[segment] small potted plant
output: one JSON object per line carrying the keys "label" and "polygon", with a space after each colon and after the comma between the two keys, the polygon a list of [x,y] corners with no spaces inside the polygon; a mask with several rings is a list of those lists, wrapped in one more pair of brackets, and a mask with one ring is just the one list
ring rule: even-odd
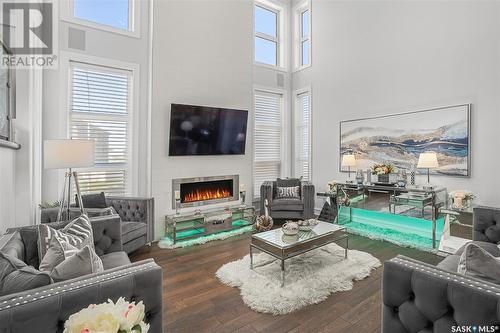
{"label": "small potted plant", "polygon": [[376,175],[378,178],[378,182],[386,183],[390,183],[393,182],[393,173],[395,172],[395,168],[393,165],[389,164],[376,164],[372,166],[372,175]]}

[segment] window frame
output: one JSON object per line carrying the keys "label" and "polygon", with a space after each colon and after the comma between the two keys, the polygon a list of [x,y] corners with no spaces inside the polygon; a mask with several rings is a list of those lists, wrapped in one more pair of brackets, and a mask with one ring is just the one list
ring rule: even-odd
{"label": "window frame", "polygon": [[[254,65],[261,66],[267,68],[282,70],[286,70],[285,50],[286,50],[284,37],[285,33],[285,7],[273,2],[266,0],[256,0],[253,4],[253,61]],[[256,6],[275,13],[277,18],[276,23],[276,37],[271,36],[257,31],[255,21],[255,8]],[[271,42],[276,43],[276,65],[273,65],[257,61],[255,55],[255,41],[257,37]]]}
{"label": "window frame", "polygon": [[297,139],[298,117],[297,113],[301,110],[299,96],[306,94],[308,94],[309,98],[309,121],[308,125],[309,129],[308,138],[308,152],[309,150],[308,159],[308,180],[312,182],[313,172],[312,174],[313,165],[312,167],[313,155],[313,141],[312,143],[313,135],[313,109],[312,92],[312,88],[309,86],[304,88],[296,90],[293,94],[294,98],[293,117],[293,129],[292,127],[293,135],[293,173],[294,177],[298,177],[297,168],[297,162],[299,161],[296,150],[297,144]]}
{"label": "window frame", "polygon": [[252,102],[252,172],[252,200],[258,200],[260,197],[260,189],[254,188],[254,178],[255,156],[256,151],[255,138],[255,132],[256,128],[255,124],[255,95],[259,92],[267,94],[272,94],[281,95],[281,107],[280,114],[281,118],[280,157],[280,164],[279,168],[280,172],[280,177],[288,176],[289,170],[288,158],[289,154],[288,142],[288,125],[289,121],[287,117],[288,99],[288,95],[286,90],[266,87],[256,85],[253,89]]}
{"label": "window frame", "polygon": [[[92,66],[131,72],[131,82],[129,90],[130,109],[129,120],[127,128],[129,132],[129,143],[130,151],[128,155],[129,163],[129,168],[128,191],[131,196],[139,194],[139,181],[140,177],[139,162],[139,133],[140,129],[139,118],[139,110],[140,102],[139,100],[140,68],[139,64],[92,56],[66,51],[60,52],[60,84],[59,88],[61,93],[59,102],[60,108],[60,121],[58,125],[60,136],[70,138],[71,104],[72,82],[71,69],[71,62],[76,62],[86,64]],[[58,180],[58,188],[63,188],[64,170],[60,170]],[[84,172],[84,168],[78,170]]]}
{"label": "window frame", "polygon": [[[311,67],[312,63],[312,14],[311,1],[307,0],[296,5],[293,10],[294,16],[294,71],[299,71],[306,68]],[[309,11],[309,16],[308,29],[309,33],[306,37],[302,36],[303,29],[302,18],[303,13]],[[303,43],[309,41],[309,45],[308,56],[309,60],[308,64],[303,64]]]}
{"label": "window frame", "polygon": [[93,21],[80,18],[75,16],[74,11],[74,0],[65,0],[60,2],[61,20],[74,24],[99,30],[131,37],[140,38],[140,14],[141,0],[128,0],[129,6],[129,29],[122,29],[111,26]]}

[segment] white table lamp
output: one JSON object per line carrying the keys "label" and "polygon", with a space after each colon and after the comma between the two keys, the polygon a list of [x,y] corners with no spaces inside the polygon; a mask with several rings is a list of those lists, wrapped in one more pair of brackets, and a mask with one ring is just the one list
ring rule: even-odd
{"label": "white table lamp", "polygon": [[355,155],[352,153],[347,153],[343,155],[341,165],[345,167],[346,165],[348,168],[348,176],[350,179],[351,167],[352,167],[356,165]]}
{"label": "white table lamp", "polygon": [[417,168],[427,168],[428,183],[430,183],[430,169],[432,168],[436,168],[439,166],[436,153],[434,152],[425,152],[420,154],[417,166]]}
{"label": "white table lamp", "polygon": [[81,213],[85,211],[84,210],[76,171],[71,170],[75,168],[89,167],[94,166],[94,142],[89,140],[80,140],[63,139],[59,140],[44,140],[44,165],[45,169],[69,169],[65,174],[64,186],[61,195],[61,199],[57,221],[61,221],[63,216],[64,209],[66,206],[66,219],[70,219],[71,185],[71,178],[74,178],[76,190],[76,194]]}

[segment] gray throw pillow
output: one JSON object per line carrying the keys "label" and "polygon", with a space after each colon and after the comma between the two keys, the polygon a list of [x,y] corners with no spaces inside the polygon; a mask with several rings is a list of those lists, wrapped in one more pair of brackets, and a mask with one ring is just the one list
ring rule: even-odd
{"label": "gray throw pillow", "polygon": [[52,282],[50,275],[44,272],[41,272],[27,265],[20,260],[0,252],[0,296],[33,289],[51,284]]}
{"label": "gray throw pillow", "polygon": [[299,186],[294,186],[292,187],[277,187],[277,198],[299,198]]}
{"label": "gray throw pillow", "polygon": [[482,279],[493,283],[500,284],[500,260],[489,253],[474,243],[468,243],[466,246],[460,258],[457,272],[466,276],[474,277]]}
{"label": "gray throw pillow", "polygon": [[51,239],[50,245],[45,255],[42,259],[39,266],[39,270],[47,272],[50,274],[55,267],[69,257],[74,255],[78,252],[78,248],[70,244],[66,241],[54,235],[53,235]]}
{"label": "gray throw pillow", "polygon": [[106,216],[117,214],[116,210],[111,206],[110,207],[102,208],[85,208],[85,212],[86,214],[89,218],[93,217]]}
{"label": "gray throw pillow", "polygon": [[[104,192],[100,192],[102,193],[96,193],[92,194],[82,195],[82,199],[83,207],[86,208],[105,208],[107,207],[106,200]],[[76,207],[79,207],[79,202],[77,198],[77,195],[75,193],[75,199]]]}
{"label": "gray throw pillow", "polygon": [[276,186],[279,187],[290,187],[301,186],[301,180],[296,178],[288,178],[284,179],[278,178],[276,182]]}
{"label": "gray throw pillow", "polygon": [[62,240],[79,249],[83,248],[84,246],[88,245],[92,248],[94,248],[92,229],[90,222],[87,216],[83,215],[68,223],[64,228],[57,230],[45,224],[41,224],[39,227],[38,239],[39,255],[41,261],[43,259],[49,248],[52,237],[54,236]]}
{"label": "gray throw pillow", "polygon": [[81,249],[79,249],[53,236],[50,247],[45,256],[40,264],[40,270],[48,272],[52,278],[56,282],[70,279],[93,273],[101,272],[104,270],[102,262],[93,249],[87,245]]}

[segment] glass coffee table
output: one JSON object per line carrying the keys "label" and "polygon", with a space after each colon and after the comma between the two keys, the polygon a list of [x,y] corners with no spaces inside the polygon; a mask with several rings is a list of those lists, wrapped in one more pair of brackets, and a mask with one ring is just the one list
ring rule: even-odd
{"label": "glass coffee table", "polygon": [[281,228],[255,234],[252,234],[250,248],[250,268],[254,269],[253,260],[253,250],[255,249],[264,252],[281,261],[281,285],[283,288],[285,281],[285,260],[313,250],[331,243],[345,241],[345,258],[347,258],[348,246],[348,235],[345,231],[345,227],[327,222],[318,221],[320,222],[310,231],[299,231],[298,236],[288,236],[284,234]]}

